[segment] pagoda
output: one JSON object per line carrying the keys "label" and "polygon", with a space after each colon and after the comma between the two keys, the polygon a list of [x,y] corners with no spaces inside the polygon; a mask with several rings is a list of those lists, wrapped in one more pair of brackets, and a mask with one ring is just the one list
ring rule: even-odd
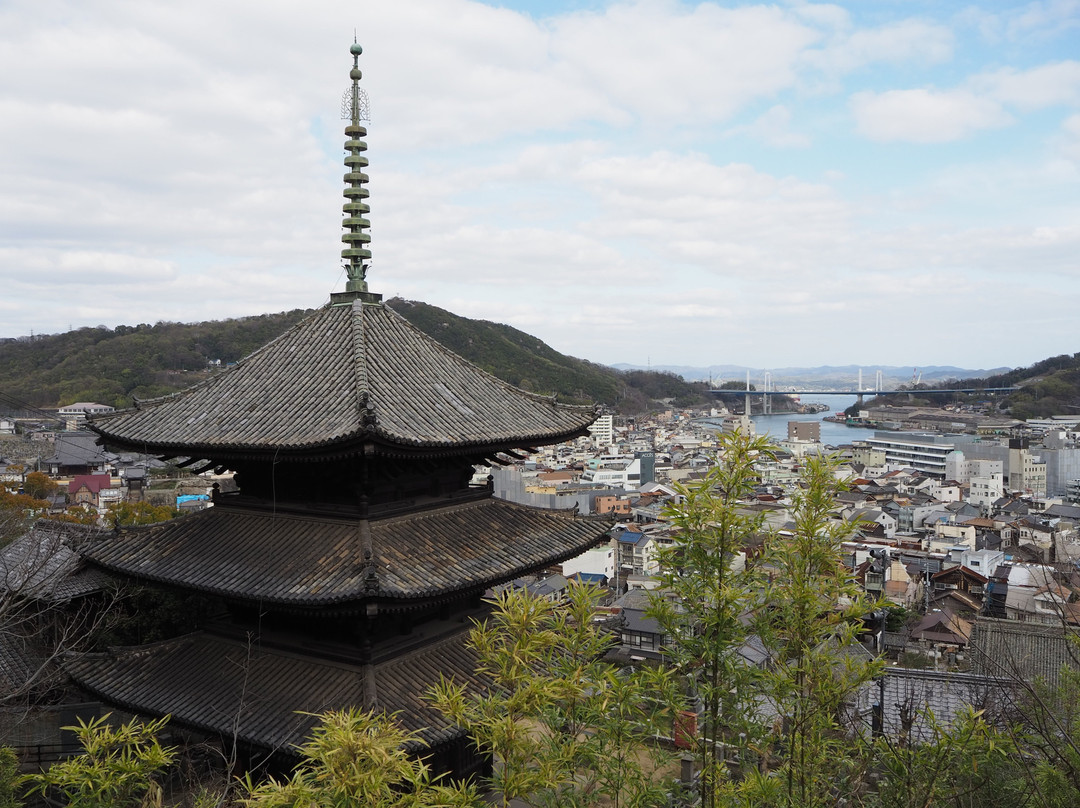
{"label": "pagoda", "polygon": [[178,637],[73,658],[66,667],[79,686],[109,704],[144,715],[171,715],[174,723],[234,742],[251,753],[287,755],[308,736],[320,712],[354,706],[391,712],[406,729],[417,732],[437,768],[464,775],[481,763],[460,730],[427,705],[423,697],[442,675],[480,687],[467,638],[473,619],[486,613],[484,593],[492,587],[574,556],[603,540],[607,524],[571,512],[529,508],[493,498],[490,484],[472,485],[475,465],[512,462],[534,448],[583,436],[596,412],[514,388],[467,362],[417,330],[367,288],[369,249],[365,95],[359,87],[361,46],[352,44],[351,86],[345,95],[344,260],[349,280],[328,305],[235,365],[184,391],[91,419],[89,426],[109,449],[154,454],[198,471],[234,472],[236,492],[215,491],[212,508],[156,525],[116,530],[90,539],[78,549],[86,561],[122,580],[219,604],[217,617]]}

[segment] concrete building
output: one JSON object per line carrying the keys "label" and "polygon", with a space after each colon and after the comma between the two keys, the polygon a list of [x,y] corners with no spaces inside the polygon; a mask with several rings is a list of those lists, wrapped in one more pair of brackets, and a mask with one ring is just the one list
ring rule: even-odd
{"label": "concrete building", "polygon": [[789,441],[800,440],[798,441],[820,442],[821,438],[821,421],[789,421],[787,424],[787,437]]}
{"label": "concrete building", "polygon": [[1030,451],[1027,440],[1022,438],[1015,438],[1009,440],[1009,467],[1008,487],[1010,491],[1016,491],[1044,497],[1047,493],[1047,465],[1037,456]]}
{"label": "concrete building", "polygon": [[603,448],[610,447],[614,442],[614,427],[612,415],[602,415],[588,429],[592,440],[597,446]]}
{"label": "concrete building", "polygon": [[873,438],[868,439],[867,443],[871,448],[885,452],[887,466],[894,468],[912,468],[939,479],[946,478],[946,456],[956,448],[953,442],[940,442],[936,436],[923,434],[876,432]]}

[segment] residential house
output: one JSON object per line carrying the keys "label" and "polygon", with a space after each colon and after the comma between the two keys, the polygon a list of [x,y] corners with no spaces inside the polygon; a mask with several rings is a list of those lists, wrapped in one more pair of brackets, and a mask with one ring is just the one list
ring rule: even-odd
{"label": "residential house", "polygon": [[96,474],[94,475],[79,475],[74,477],[68,485],[67,499],[69,505],[87,505],[96,509],[103,510],[109,503],[121,501],[123,497],[123,492],[120,488],[112,489],[112,477],[107,474]]}
{"label": "residential house", "polygon": [[97,444],[97,436],[89,432],[57,432],[54,446],[55,454],[43,462],[49,467],[51,476],[63,476],[97,474],[105,472],[116,455],[106,451]]}

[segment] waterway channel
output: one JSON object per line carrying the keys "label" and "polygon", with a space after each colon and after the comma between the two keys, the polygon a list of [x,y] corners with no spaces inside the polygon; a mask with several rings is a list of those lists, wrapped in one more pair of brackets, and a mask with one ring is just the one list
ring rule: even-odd
{"label": "waterway channel", "polygon": [[[829,407],[828,411],[813,414],[781,413],[769,415],[757,415],[752,417],[758,435],[769,435],[778,441],[787,437],[787,425],[789,421],[821,421],[821,442],[826,445],[837,446],[850,443],[854,440],[863,440],[873,435],[873,430],[862,427],[855,427],[823,420],[824,417],[842,411],[856,402],[856,396],[816,396],[809,394],[801,396],[801,403],[820,403]],[[721,422],[715,421],[718,428]]]}

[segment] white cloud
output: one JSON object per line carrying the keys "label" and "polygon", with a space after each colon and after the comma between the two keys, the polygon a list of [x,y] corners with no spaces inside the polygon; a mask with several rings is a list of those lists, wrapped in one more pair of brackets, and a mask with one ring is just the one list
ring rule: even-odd
{"label": "white cloud", "polygon": [[731,134],[745,135],[757,139],[777,148],[807,148],[810,144],[810,140],[804,133],[792,131],[791,126],[792,115],[789,109],[782,105],[776,105],[765,112],[749,125],[735,127],[730,130]]}
{"label": "white cloud", "polygon": [[878,63],[897,64],[913,64],[921,67],[947,62],[952,58],[954,50],[954,35],[948,27],[919,20],[902,20],[897,22],[871,29],[844,30],[831,37],[821,49],[808,51],[804,58],[806,63],[830,74],[847,73],[867,65]]}
{"label": "white cloud", "polygon": [[[0,88],[0,280],[3,336],[84,324],[207,319],[321,304],[340,275],[341,123],[337,116],[353,27],[366,50],[360,61],[374,117],[370,127],[373,288],[529,329],[559,349],[595,360],[723,358],[767,364],[766,357],[801,352],[840,360],[851,343],[843,322],[883,299],[911,313],[924,346],[947,332],[926,301],[964,285],[987,311],[1036,302],[1040,282],[1074,303],[1079,209],[1074,190],[1080,130],[1073,107],[1056,133],[1021,112],[1076,104],[1076,61],[1040,50],[971,52],[971,38],[951,34],[952,19],[885,9],[871,15],[850,3],[605,2],[592,11],[532,16],[470,0],[371,0],[359,6],[314,0],[302,12],[283,0],[159,4],[112,0],[10,0],[0,6],[0,70],[13,79]],[[916,171],[898,163],[892,175],[867,163],[905,153],[895,142],[941,143],[1004,126],[1014,115],[1029,139],[1055,149],[1042,159],[994,137],[979,141],[1004,150],[1001,156],[941,157],[948,149],[923,148]],[[951,89],[904,89],[929,66],[983,70]],[[878,144],[851,144],[849,112]],[[1043,4],[1031,11],[1067,19],[1066,8]],[[1018,293],[1010,275],[1019,266],[1030,287]],[[891,350],[915,350],[915,336]]]}
{"label": "white cloud", "polygon": [[1080,166],[1080,114],[1075,114],[1070,116],[1063,122],[1058,140],[1060,150],[1064,157],[1074,163],[1073,170]]}
{"label": "white cloud", "polygon": [[973,90],[1004,104],[1014,106],[1022,110],[1035,110],[1058,105],[1080,105],[1080,61],[1064,61],[1040,66],[1022,72],[1012,68],[1005,68],[973,77],[970,83]]}
{"label": "white cloud", "polygon": [[569,78],[583,82],[642,120],[669,123],[725,119],[750,101],[794,85],[796,64],[802,50],[818,39],[819,34],[776,7],[756,6],[729,9],[710,2],[687,7],[674,3],[640,2],[629,4],[613,4],[600,13],[581,13],[558,19],[554,26],[551,47],[560,64],[571,69]]}
{"label": "white cloud", "polygon": [[1080,26],[1080,3],[1075,0],[1049,0],[1045,2],[1031,2],[1005,13],[1008,35],[1014,39],[1033,35],[1059,35]]}
{"label": "white cloud", "polygon": [[921,89],[895,90],[878,93],[867,91],[856,93],[851,97],[850,104],[859,132],[872,140],[881,142],[904,141],[919,143],[942,143],[965,138],[981,130],[998,128],[1008,124],[1013,120],[998,103],[965,90],[940,91]]}

